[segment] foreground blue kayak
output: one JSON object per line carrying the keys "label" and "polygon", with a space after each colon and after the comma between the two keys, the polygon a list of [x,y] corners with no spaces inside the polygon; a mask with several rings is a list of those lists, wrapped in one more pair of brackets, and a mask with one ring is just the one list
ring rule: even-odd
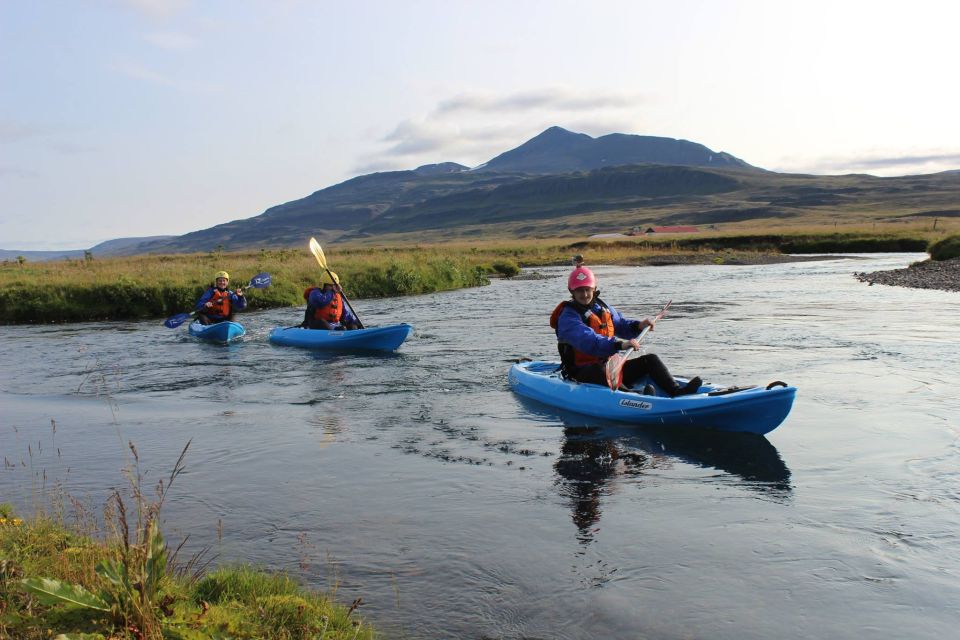
{"label": "foreground blue kayak", "polygon": [[[556,407],[596,417],[642,425],[661,425],[675,427],[691,427],[761,434],[767,433],[779,426],[790,412],[796,393],[796,388],[780,383],[772,383],[768,387],[726,388],[704,384],[696,394],[670,398],[657,389],[658,395],[648,395],[620,390],[615,392],[604,386],[580,383],[563,379],[558,371],[560,363],[531,361],[512,365],[509,375],[509,383],[513,390],[520,395]],[[687,381],[678,379],[681,385]]]}
{"label": "foreground blue kayak", "polygon": [[208,325],[204,325],[196,320],[189,325],[188,330],[189,334],[201,340],[212,342],[225,343],[244,335],[245,331],[244,327],[239,323],[227,321]]}
{"label": "foreground blue kayak", "polygon": [[322,350],[361,350],[394,351],[403,343],[412,331],[413,327],[405,323],[394,325],[345,331],[333,331],[298,328],[276,328],[271,331],[269,338],[270,342],[280,345]]}

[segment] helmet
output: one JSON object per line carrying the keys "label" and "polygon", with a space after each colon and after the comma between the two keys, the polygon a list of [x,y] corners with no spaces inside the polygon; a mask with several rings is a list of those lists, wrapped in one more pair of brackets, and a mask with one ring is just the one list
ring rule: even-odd
{"label": "helmet", "polygon": [[320,285],[329,284],[335,284],[339,285],[339,279],[336,273],[330,270],[325,270],[320,279]]}
{"label": "helmet", "polygon": [[230,279],[230,278],[229,274],[225,271],[220,271],[215,274],[215,279],[224,278],[228,280]]}
{"label": "helmet", "polygon": [[574,269],[570,274],[568,278],[568,290],[572,291],[577,288],[584,287],[596,288],[596,278],[592,272],[586,267],[581,266]]}

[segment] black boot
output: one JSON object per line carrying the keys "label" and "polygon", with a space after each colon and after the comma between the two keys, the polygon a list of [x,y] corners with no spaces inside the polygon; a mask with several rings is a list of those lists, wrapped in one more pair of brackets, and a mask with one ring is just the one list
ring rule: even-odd
{"label": "black boot", "polygon": [[672,397],[678,397],[696,393],[702,384],[702,380],[698,375],[690,380],[684,387],[679,387],[673,392]]}

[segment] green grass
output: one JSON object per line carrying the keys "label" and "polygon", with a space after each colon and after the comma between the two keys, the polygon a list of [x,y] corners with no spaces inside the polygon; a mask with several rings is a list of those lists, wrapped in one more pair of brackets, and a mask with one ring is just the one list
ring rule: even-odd
{"label": "green grass", "polygon": [[167,491],[181,471],[186,448],[165,483],[159,483],[153,503],[144,497],[136,449],[130,445],[136,463],[126,472],[133,488],[126,500],[116,491],[104,512],[105,532],[95,530],[97,518],[78,517],[68,526],[59,508],[53,515],[41,510],[31,518],[19,519],[10,504],[0,504],[0,638],[39,640],[66,633],[69,638],[143,640],[221,638],[365,640],[375,637],[374,630],[354,614],[359,600],[349,607],[334,602],[331,596],[304,588],[285,573],[271,573],[245,565],[221,567],[204,575],[205,564],[199,555],[181,563],[166,545],[158,527],[160,509]]}
{"label": "green grass", "polygon": [[[683,255],[706,264],[725,262],[731,251],[752,254],[923,251],[944,233],[919,226],[877,230],[868,226],[851,225],[840,230],[833,225],[784,229],[768,227],[749,232],[713,232],[664,236],[640,236],[611,240],[568,238],[480,241],[472,242],[460,240],[428,245],[410,243],[387,247],[352,244],[326,249],[327,264],[338,273],[348,296],[352,299],[422,294],[488,284],[488,274],[515,275],[521,267],[569,264],[571,253],[584,253],[588,264],[643,264],[667,255]],[[304,305],[303,290],[317,283],[321,271],[311,255],[304,250],[281,249],[229,254],[214,253],[29,263],[0,262],[0,323],[37,323],[162,318],[190,310],[218,270],[225,269],[232,274],[231,286],[243,285],[254,274],[265,271],[271,273],[273,286],[262,290],[248,289],[248,310]]]}
{"label": "green grass", "polygon": [[960,257],[960,234],[947,237],[931,244],[928,250],[932,259],[937,261],[948,260]]}

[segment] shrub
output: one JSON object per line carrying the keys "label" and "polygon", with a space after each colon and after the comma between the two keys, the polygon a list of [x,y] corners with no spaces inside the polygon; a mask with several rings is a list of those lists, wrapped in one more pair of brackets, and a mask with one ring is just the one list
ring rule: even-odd
{"label": "shrub", "polygon": [[504,260],[502,261],[494,262],[492,268],[494,272],[499,273],[508,278],[515,276],[520,272],[520,268],[516,261],[512,260]]}
{"label": "shrub", "polygon": [[927,250],[933,260],[939,261],[952,259],[960,257],[960,234],[949,236],[931,244]]}

